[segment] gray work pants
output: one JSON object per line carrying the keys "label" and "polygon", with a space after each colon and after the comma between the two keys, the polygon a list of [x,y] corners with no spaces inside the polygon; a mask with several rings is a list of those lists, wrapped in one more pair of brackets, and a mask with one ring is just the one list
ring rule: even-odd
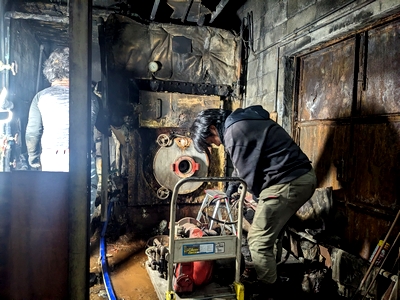
{"label": "gray work pants", "polygon": [[275,242],[279,234],[288,221],[295,213],[313,194],[316,187],[316,177],[313,169],[311,171],[288,183],[273,185],[261,191],[257,207],[251,227],[248,234],[248,239],[249,247],[256,273],[258,278],[262,283],[268,284],[272,284],[277,280],[276,261],[274,254],[274,248]]}

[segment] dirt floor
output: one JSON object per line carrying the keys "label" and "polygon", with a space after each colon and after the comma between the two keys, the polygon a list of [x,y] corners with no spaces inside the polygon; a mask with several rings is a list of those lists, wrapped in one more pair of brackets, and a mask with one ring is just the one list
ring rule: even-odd
{"label": "dirt floor", "polygon": [[[146,243],[142,241],[127,242],[126,238],[122,237],[116,242],[107,244],[107,251],[108,269],[114,293],[118,300],[158,300],[157,294],[146,269],[148,259],[145,253]],[[333,296],[334,292],[331,290],[324,293],[316,294],[304,293],[304,275],[307,270],[305,265],[294,258],[290,257],[287,262],[278,267],[278,271],[283,282],[281,294],[285,300],[288,299],[310,300],[325,299],[327,294],[332,297],[328,299],[340,299]],[[98,245],[94,245],[91,252],[90,263],[90,272],[94,275],[92,278],[93,284],[90,290],[90,300],[98,300],[109,299],[103,282]],[[256,279],[249,277],[245,284],[245,295],[246,300],[254,299],[249,294]],[[249,272],[255,274],[252,270],[251,263],[248,262],[249,256],[248,248],[245,244],[242,249],[246,263],[245,264],[246,268],[244,273]],[[226,272],[226,270],[220,274],[222,279],[228,274],[234,274],[234,270]]]}
{"label": "dirt floor", "polygon": [[[111,279],[113,289],[116,297],[120,300],[156,300],[158,299],[145,267],[145,263],[147,262],[147,257],[144,252],[144,247],[143,251],[139,251],[132,255],[119,265],[108,271]],[[97,281],[90,289],[90,300],[99,300],[108,299],[105,287],[99,275]],[[94,251],[90,259],[91,271],[98,272],[99,251]]]}
{"label": "dirt floor", "polygon": [[[107,267],[111,282],[113,292],[118,300],[159,300],[146,268],[148,258],[145,252],[146,247],[150,240],[143,240],[130,234],[119,235],[118,226],[109,226],[106,236]],[[340,299],[335,296],[336,292],[329,275],[324,273],[320,265],[305,264],[290,255],[286,262],[278,266],[279,277],[282,282],[280,299],[314,300],[325,299]],[[100,233],[98,229],[91,238],[90,272],[91,276],[90,300],[98,300],[109,299],[104,284],[99,252],[100,240]],[[253,290],[258,286],[247,243],[246,235],[244,234],[242,242],[242,278],[245,289],[245,300],[253,300]],[[234,281],[235,263],[223,260],[225,262],[214,265],[213,274],[213,282],[218,283],[229,281],[230,284]],[[284,250],[283,257],[287,254]]]}

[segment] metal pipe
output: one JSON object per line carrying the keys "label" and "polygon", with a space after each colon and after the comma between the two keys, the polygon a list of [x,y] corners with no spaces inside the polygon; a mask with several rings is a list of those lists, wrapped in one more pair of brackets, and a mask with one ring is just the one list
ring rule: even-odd
{"label": "metal pipe", "polygon": [[230,0],[221,0],[217,6],[216,7],[215,11],[213,13],[212,11],[210,22],[208,23],[212,23],[215,19],[221,12],[226,5],[229,1]]}
{"label": "metal pipe", "polygon": [[42,60],[44,49],[44,45],[41,44],[40,46],[40,50],[38,64],[37,78],[36,87],[36,93],[38,93],[40,85],[41,72],[42,68]]}
{"label": "metal pipe", "polygon": [[[0,58],[3,58],[5,54],[5,43],[4,38],[1,38],[0,41]],[[5,9],[5,5],[6,5],[5,1],[0,1],[0,15],[5,15],[4,11]],[[4,22],[0,22],[0,37],[4,37],[5,36],[4,27]],[[2,77],[2,86],[0,87],[5,87],[5,75],[3,72]]]}
{"label": "metal pipe", "polygon": [[[108,194],[108,185],[109,163],[109,138],[106,134],[102,134],[101,149],[101,155],[102,159],[101,168],[101,221],[104,222],[107,220]],[[100,58],[102,74],[102,99],[103,109],[108,116],[108,82],[107,78],[108,72],[108,63],[106,47],[105,41],[104,26],[104,19],[100,17],[97,21],[98,25],[98,33],[100,52]]]}
{"label": "metal pipe", "polygon": [[[5,34],[3,35],[4,39],[3,50],[4,60],[4,64],[7,65],[9,64],[10,56],[10,18],[5,17],[4,22],[5,28],[3,26],[3,31],[5,30]],[[11,152],[10,141],[8,141],[2,159],[0,168],[3,172],[7,172],[11,171],[10,163],[11,161]],[[11,131],[11,122],[6,122],[2,127],[2,132],[7,140],[9,138],[12,136]],[[3,88],[5,87],[8,91],[9,85],[9,72],[4,72],[3,77]]]}
{"label": "metal pipe", "polygon": [[11,12],[6,12],[5,15],[6,18],[21,19],[37,20],[42,21],[58,23],[69,24],[69,17],[64,17],[45,15],[36,14],[19,12],[15,11],[9,11]]}
{"label": "metal pipe", "polygon": [[189,14],[191,8],[194,0],[189,0],[190,2],[190,3],[186,5],[186,8],[183,15],[181,19],[182,22],[185,22],[186,19]]}
{"label": "metal pipe", "polygon": [[160,1],[161,0],[155,0],[153,6],[150,18],[150,20],[154,20],[155,18],[156,12],[157,12]]}
{"label": "metal pipe", "polygon": [[280,62],[280,48],[278,45],[277,50],[277,65],[276,76],[275,97],[273,111],[276,112],[277,112],[278,94],[279,84],[279,80]]}
{"label": "metal pipe", "polygon": [[[10,18],[6,17],[5,18],[5,30],[6,32],[4,36],[4,64],[8,65],[10,61],[10,22],[11,22]],[[4,88],[5,86],[8,90],[9,84],[9,72],[5,72],[5,77]]]}
{"label": "metal pipe", "polygon": [[89,299],[89,235],[90,177],[91,123],[91,67],[92,27],[91,13],[92,1],[80,0],[71,0],[69,9],[70,13],[69,28],[70,67],[69,112],[69,146],[70,150],[69,183],[69,213],[68,217],[69,225],[69,261],[68,299],[80,300]]}

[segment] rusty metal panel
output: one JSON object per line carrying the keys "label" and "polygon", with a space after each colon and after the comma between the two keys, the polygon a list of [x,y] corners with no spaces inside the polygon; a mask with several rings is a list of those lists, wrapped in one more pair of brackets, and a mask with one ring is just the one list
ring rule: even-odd
{"label": "rusty metal panel", "polygon": [[221,101],[219,96],[204,96],[173,93],[159,93],[144,91],[140,91],[139,99],[141,107],[139,118],[140,127],[156,128],[165,127],[186,127],[190,126],[192,121],[201,110],[212,107],[219,107]]}
{"label": "rusty metal panel", "polygon": [[349,161],[348,154],[348,149],[350,142],[350,128],[349,124],[339,124],[331,122],[312,122],[307,124],[301,124],[299,137],[300,139],[300,146],[312,162],[314,168],[315,168],[319,187],[327,187],[331,186],[336,192],[343,189],[342,183],[347,180],[347,175],[346,171],[342,166],[344,161]]}
{"label": "rusty metal panel", "polygon": [[361,100],[361,111],[362,115],[372,115],[398,113],[400,112],[400,47],[400,21],[368,31],[368,45],[367,72],[366,76],[367,80],[366,93],[365,99]]}
{"label": "rusty metal panel", "polygon": [[[383,218],[383,216],[379,214],[374,214],[372,210],[369,212],[364,208],[357,205],[349,205],[347,210],[348,220],[347,231],[346,229],[347,240],[351,241],[352,247],[355,253],[359,254],[363,259],[369,259],[373,251],[379,240],[386,235],[394,220],[394,216]],[[394,228],[388,240],[392,242],[394,238],[399,231],[400,225],[398,224]]]}
{"label": "rusty metal panel", "polygon": [[5,231],[0,231],[1,242],[7,246],[0,247],[0,299],[68,299],[68,183],[69,173],[18,171],[16,172],[0,173],[0,224]]}
{"label": "rusty metal panel", "polygon": [[349,117],[351,114],[353,89],[354,71],[355,39],[353,38],[305,56],[301,58],[301,73],[299,97],[299,112],[298,117],[300,121],[320,119],[332,119]]}
{"label": "rusty metal panel", "polygon": [[399,185],[400,179],[400,119],[389,121],[384,117],[383,123],[378,123],[356,124],[354,138],[354,152],[357,156],[354,166],[354,183],[353,187],[354,195],[354,200],[362,203],[369,204],[377,208],[393,209],[400,204],[400,189]]}
{"label": "rusty metal panel", "polygon": [[[311,159],[316,170],[319,187],[332,186],[334,202],[337,212],[334,217],[337,225],[343,227],[337,233],[340,238],[364,258],[368,258],[377,241],[387,230],[393,214],[400,208],[400,115],[400,83],[398,79],[400,74],[400,54],[399,45],[400,21],[372,29],[360,36],[360,47],[356,46],[356,37],[300,58],[300,68],[298,110],[298,120],[296,137],[301,147]],[[360,61],[360,69],[354,64]],[[353,82],[357,82],[357,88],[353,86]]]}

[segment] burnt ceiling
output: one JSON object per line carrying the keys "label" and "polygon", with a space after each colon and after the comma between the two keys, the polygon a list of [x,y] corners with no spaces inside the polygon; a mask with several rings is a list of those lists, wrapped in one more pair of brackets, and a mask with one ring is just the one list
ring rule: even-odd
{"label": "burnt ceiling", "polygon": [[[116,1],[114,0],[94,0],[92,13],[93,25],[93,39],[97,41],[96,19],[101,18],[106,19],[109,14],[114,13],[125,15],[144,23],[152,22],[180,24],[190,26],[207,26],[220,28],[232,31],[238,33],[240,29],[240,20],[237,14],[238,9],[248,0],[151,0],[141,1],[139,6],[135,0]],[[41,44],[52,43],[62,46],[68,45],[69,1],[63,0],[34,1],[12,1],[12,6],[6,11],[6,16],[13,19],[22,19],[35,34],[37,39]]]}

